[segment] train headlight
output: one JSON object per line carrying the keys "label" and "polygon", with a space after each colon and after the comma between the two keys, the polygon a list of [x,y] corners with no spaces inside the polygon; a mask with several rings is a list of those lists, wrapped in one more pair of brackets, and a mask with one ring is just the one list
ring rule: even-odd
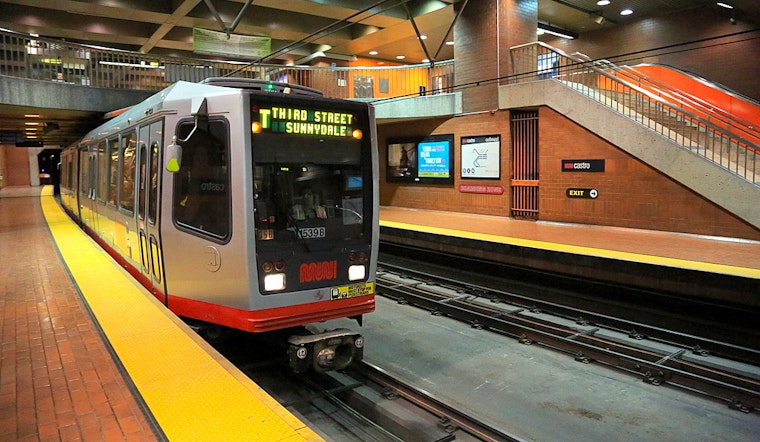
{"label": "train headlight", "polygon": [[265,276],[264,281],[264,289],[267,291],[277,291],[285,289],[285,273],[276,273],[274,274],[270,274]]}
{"label": "train headlight", "polygon": [[366,275],[366,265],[350,265],[348,271],[348,276],[351,281],[361,280],[365,279]]}

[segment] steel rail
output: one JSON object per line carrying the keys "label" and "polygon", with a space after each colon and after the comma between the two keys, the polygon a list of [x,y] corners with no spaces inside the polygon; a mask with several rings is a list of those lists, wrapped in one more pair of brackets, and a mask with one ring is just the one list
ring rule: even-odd
{"label": "steel rail", "polygon": [[399,272],[416,275],[416,279],[427,280],[439,286],[489,299],[493,302],[502,302],[535,310],[544,310],[561,317],[581,323],[603,326],[603,328],[627,334],[634,339],[648,339],[652,341],[670,345],[687,347],[702,355],[710,354],[754,365],[760,367],[760,350],[688,334],[621,318],[568,306],[556,302],[546,301],[530,296],[502,290],[468,281],[463,281],[431,273],[396,266],[383,262],[379,274],[394,268]]}
{"label": "steel rail", "polygon": [[360,365],[351,367],[350,375],[365,378],[374,383],[384,387],[389,391],[402,397],[423,409],[439,417],[439,423],[443,426],[453,435],[457,430],[461,430],[483,441],[508,441],[521,442],[525,440],[516,435],[490,425],[469,415],[458,408],[445,403],[431,394],[415,387],[394,377],[383,369],[364,360]]}
{"label": "steel rail", "polygon": [[731,407],[747,412],[753,411],[760,403],[760,382],[756,380],[679,359],[682,354],[664,354],[608,339],[602,339],[591,333],[535,318],[521,315],[524,309],[518,309],[512,312],[499,312],[486,308],[476,308],[474,304],[466,302],[462,296],[446,298],[439,293],[428,290],[422,280],[415,284],[406,285],[387,280],[381,275],[378,279],[378,290],[382,295],[398,300],[403,300],[417,306],[467,322],[476,327],[486,329],[513,337],[526,344],[534,343],[572,355],[580,362],[588,363],[595,361],[641,376],[644,381],[656,385],[669,385],[689,390],[725,402]]}

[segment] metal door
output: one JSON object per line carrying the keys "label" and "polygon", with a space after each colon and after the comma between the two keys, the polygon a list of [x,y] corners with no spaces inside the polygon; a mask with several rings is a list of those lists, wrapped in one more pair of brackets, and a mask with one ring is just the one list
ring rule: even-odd
{"label": "metal door", "polygon": [[167,303],[163,268],[162,253],[159,229],[160,225],[159,213],[158,209],[160,200],[160,173],[159,169],[163,128],[163,121],[158,121],[146,126],[141,127],[139,132],[138,155],[138,197],[137,212],[141,268],[143,275],[151,282],[151,292],[163,303]]}

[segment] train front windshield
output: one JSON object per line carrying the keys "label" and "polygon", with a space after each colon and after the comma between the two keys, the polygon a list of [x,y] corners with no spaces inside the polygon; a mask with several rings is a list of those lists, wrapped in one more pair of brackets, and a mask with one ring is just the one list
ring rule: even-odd
{"label": "train front windshield", "polygon": [[297,250],[313,251],[326,250],[347,242],[369,242],[371,235],[371,168],[368,145],[369,131],[367,114],[353,110],[329,109],[307,105],[283,105],[257,101],[251,107],[254,184],[255,229],[259,252],[281,248],[287,243]]}

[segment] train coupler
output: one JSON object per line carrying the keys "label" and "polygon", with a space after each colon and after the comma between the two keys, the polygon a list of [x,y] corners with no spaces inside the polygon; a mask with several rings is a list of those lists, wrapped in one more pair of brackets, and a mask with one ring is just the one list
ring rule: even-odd
{"label": "train coupler", "polygon": [[343,369],[355,362],[359,362],[363,357],[364,338],[359,334],[346,329],[337,329],[318,334],[301,336],[291,336],[288,340],[288,354],[290,368],[297,373],[302,373],[307,371],[311,368],[318,372],[323,372]]}

